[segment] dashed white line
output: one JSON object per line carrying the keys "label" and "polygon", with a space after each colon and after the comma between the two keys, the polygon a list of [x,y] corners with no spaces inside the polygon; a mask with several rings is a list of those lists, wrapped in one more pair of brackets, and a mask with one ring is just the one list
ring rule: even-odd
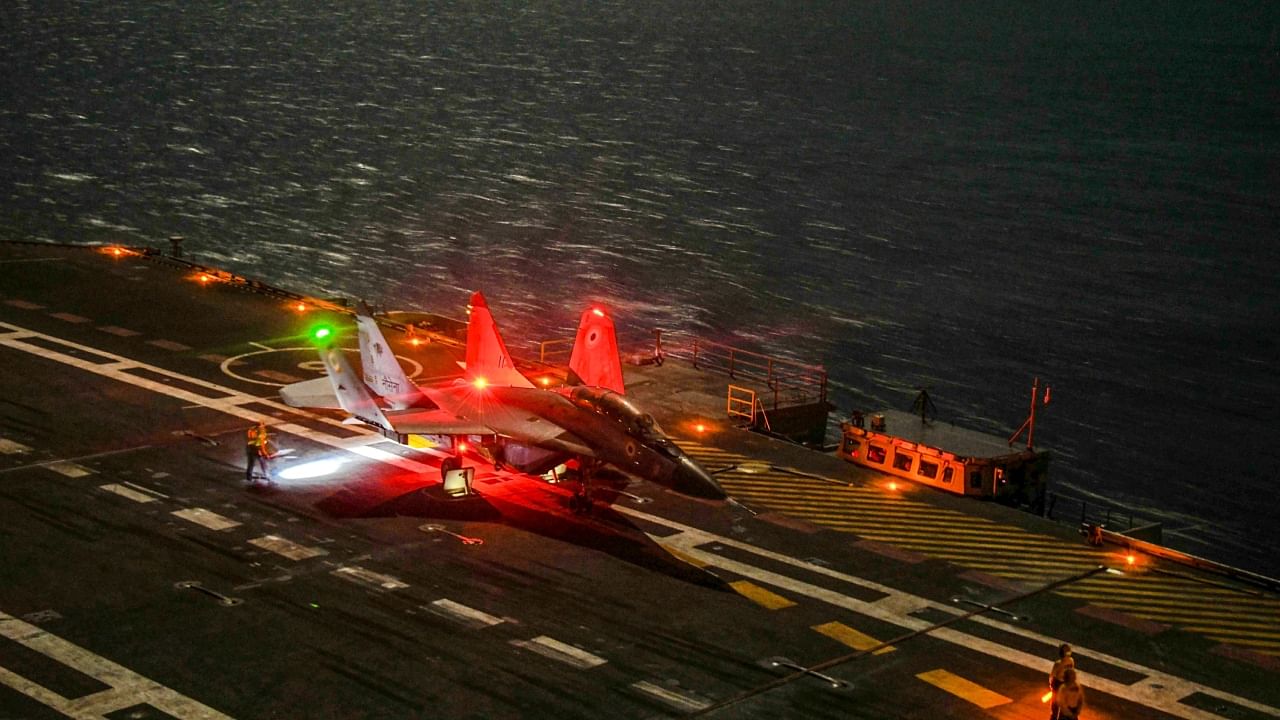
{"label": "dashed white line", "polygon": [[134,501],[140,503],[154,502],[157,498],[152,496],[132,489],[119,484],[106,484],[99,487],[102,489]]}
{"label": "dashed white line", "polygon": [[191,350],[190,346],[178,342],[161,339],[147,341],[147,344],[163,349],[177,352]]}
{"label": "dashed white line", "polygon": [[62,312],[48,314],[52,317],[67,322],[78,324],[90,322],[90,319],[85,317],[70,313]]}
{"label": "dashed white line", "polygon": [[393,577],[373,572],[359,566],[345,566],[331,572],[332,574],[362,584],[370,585],[387,590],[393,590],[406,588],[410,586]]}
{"label": "dashed white line", "polygon": [[131,337],[140,335],[140,332],[129,329],[116,326],[99,326],[97,329],[101,331],[121,337]]}
{"label": "dashed white line", "polygon": [[180,518],[216,531],[223,531],[242,525],[240,523],[202,508],[190,508],[172,512],[172,514]]}
{"label": "dashed white line", "polygon": [[631,685],[637,690],[653,696],[671,706],[677,709],[690,712],[701,710],[709,706],[710,702],[693,698],[688,696],[656,685],[647,681],[639,681]]}
{"label": "dashed white line", "polygon": [[329,554],[324,549],[305,546],[301,545],[275,535],[269,535],[249,540],[249,543],[292,560],[298,561]]}
{"label": "dashed white line", "polygon": [[74,478],[83,477],[91,474],[95,471],[72,462],[64,461],[48,463],[45,467],[70,478]]}
{"label": "dashed white line", "polygon": [[590,653],[547,636],[540,636],[529,640],[512,640],[511,644],[580,669],[589,669],[606,664],[607,660]]}
{"label": "dashed white line", "polygon": [[30,452],[31,448],[15,441],[9,440],[4,438],[0,438],[0,454],[20,454]]}
{"label": "dashed white line", "polygon": [[430,606],[422,606],[427,610],[447,617],[470,627],[480,628],[501,624],[504,620],[479,610],[474,609],[451,600],[443,598],[432,602]]}

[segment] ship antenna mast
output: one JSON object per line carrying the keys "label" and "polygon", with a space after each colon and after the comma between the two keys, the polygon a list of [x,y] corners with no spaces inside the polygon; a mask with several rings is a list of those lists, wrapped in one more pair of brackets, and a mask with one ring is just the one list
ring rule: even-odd
{"label": "ship antenna mast", "polygon": [[[1027,418],[1008,440],[1008,445],[1012,446],[1015,440],[1025,431],[1027,435],[1026,448],[1029,450],[1033,449],[1033,443],[1036,413],[1039,397],[1039,379],[1037,376],[1033,381],[1029,414]],[[1043,397],[1043,404],[1048,406],[1051,396],[1051,388],[1046,384]]]}

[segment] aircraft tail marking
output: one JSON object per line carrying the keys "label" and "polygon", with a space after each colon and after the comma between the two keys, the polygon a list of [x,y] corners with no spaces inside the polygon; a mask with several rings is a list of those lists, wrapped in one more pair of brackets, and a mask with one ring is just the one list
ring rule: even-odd
{"label": "aircraft tail marking", "polygon": [[585,385],[603,387],[624,395],[625,390],[614,324],[606,310],[594,305],[583,312],[572,350],[569,366],[571,372],[570,379]]}
{"label": "aircraft tail marking", "polygon": [[465,367],[467,377],[473,381],[483,378],[486,384],[500,386],[533,387],[532,383],[516,369],[482,293],[476,291],[471,298],[471,312],[468,328]]}
{"label": "aircraft tail marking", "polygon": [[374,393],[389,400],[394,407],[407,407],[418,394],[418,389],[406,376],[375,320],[371,317],[364,315],[357,315],[358,334],[364,382]]}
{"label": "aircraft tail marking", "polygon": [[342,348],[333,343],[320,350],[320,355],[337,399],[343,410],[360,419],[373,424],[377,424],[389,430],[393,428],[366,387],[361,377],[355,373],[346,359]]}

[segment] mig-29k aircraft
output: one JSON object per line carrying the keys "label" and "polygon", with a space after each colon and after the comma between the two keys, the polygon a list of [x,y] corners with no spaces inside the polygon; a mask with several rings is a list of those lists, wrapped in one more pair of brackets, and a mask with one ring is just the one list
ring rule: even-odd
{"label": "mig-29k aircraft", "polygon": [[421,446],[423,438],[445,439],[455,449],[462,441],[479,442],[497,467],[508,466],[532,475],[542,475],[571,459],[578,462],[583,482],[570,504],[576,509],[590,509],[592,474],[602,463],[692,497],[721,500],[727,496],[714,478],[661,431],[650,414],[642,412],[626,397],[613,321],[602,307],[590,307],[583,313],[571,354],[567,385],[540,389],[514,366],[482,293],[472,295],[463,377],[448,384],[418,386],[407,378],[374,320],[366,313],[356,315],[363,375],[355,374],[335,341],[319,349],[328,376],[282,387],[281,398],[293,407],[339,408],[388,436],[412,446]]}

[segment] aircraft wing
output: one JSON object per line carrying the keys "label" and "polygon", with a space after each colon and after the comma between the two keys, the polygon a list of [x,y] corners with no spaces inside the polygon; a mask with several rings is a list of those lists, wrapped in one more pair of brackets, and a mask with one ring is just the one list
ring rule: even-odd
{"label": "aircraft wing", "polygon": [[397,432],[408,434],[433,435],[492,435],[496,431],[488,425],[461,418],[441,409],[408,408],[403,410],[384,411],[384,415]]}
{"label": "aircraft wing", "polygon": [[292,383],[281,388],[280,393],[282,400],[287,404],[293,407],[299,407],[323,409],[343,409],[329,377],[325,376],[309,380]]}

